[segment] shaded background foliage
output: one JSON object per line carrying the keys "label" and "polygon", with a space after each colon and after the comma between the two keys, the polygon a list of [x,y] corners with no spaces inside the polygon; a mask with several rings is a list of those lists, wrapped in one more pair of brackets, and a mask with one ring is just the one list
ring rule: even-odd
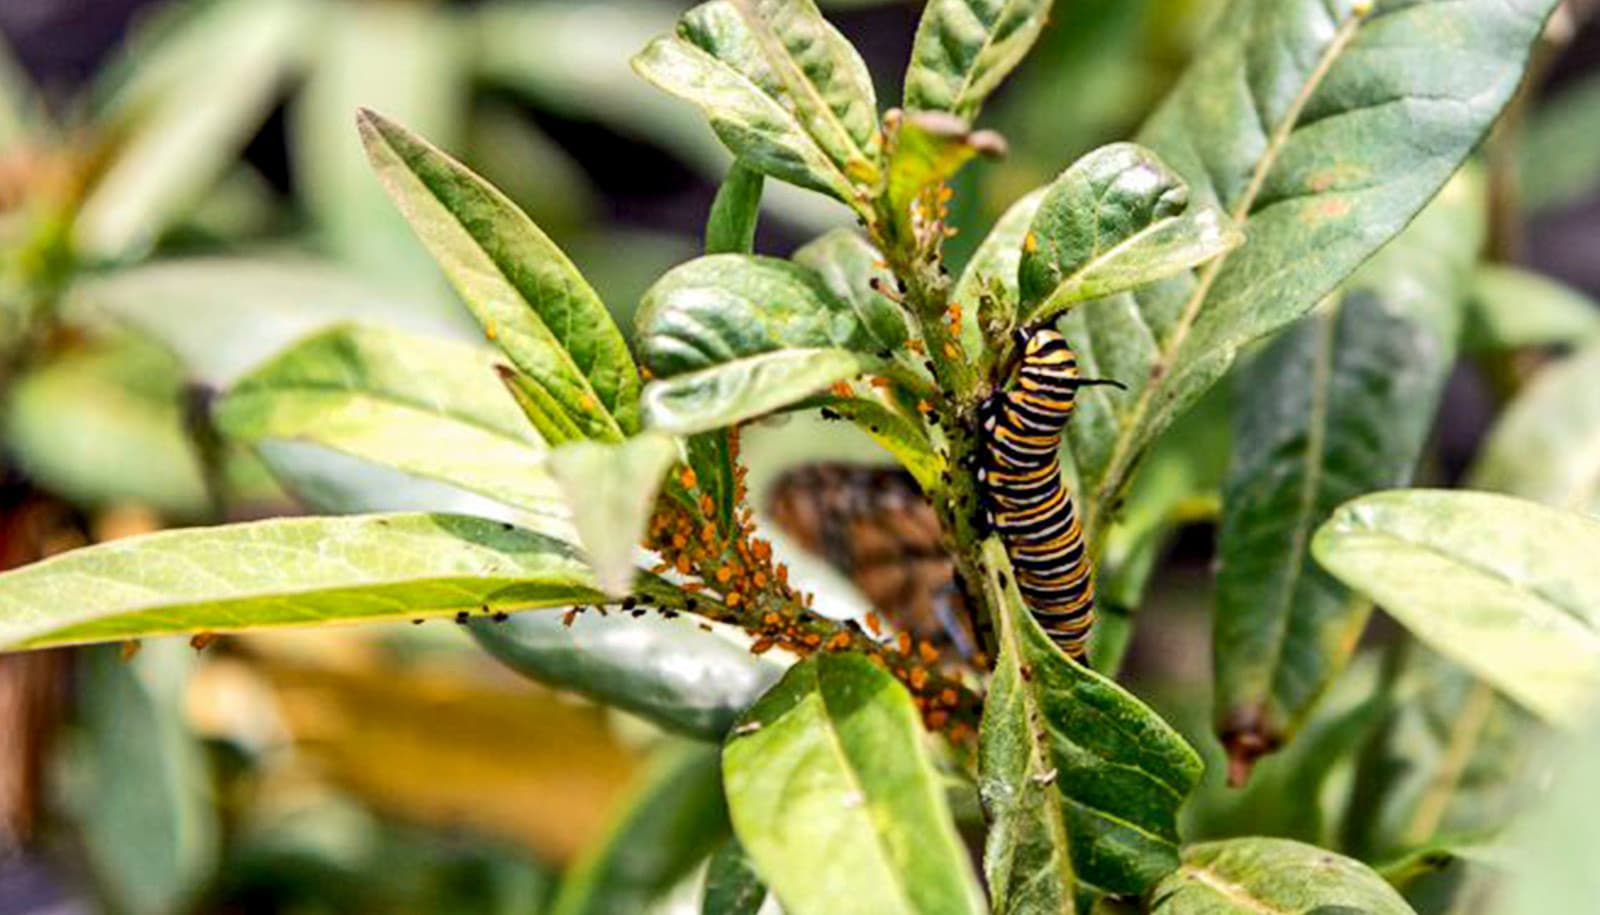
{"label": "shaded background foliage", "polygon": [[[1051,27],[1016,79],[996,96],[990,121],[1011,140],[1011,156],[999,166],[969,170],[959,180],[957,220],[970,228],[952,245],[958,256],[1019,192],[1045,182],[1066,162],[1103,142],[1128,135],[1181,69],[1215,6],[1208,2],[1087,0],[1059,4]],[[560,163],[586,188],[568,205],[565,241],[592,228],[648,233],[659,243],[655,263],[661,267],[692,254],[717,178],[680,151],[600,122],[540,106],[503,87],[479,94],[478,104],[509,110],[555,142]],[[459,858],[430,880],[457,880],[513,911],[517,902],[549,895],[551,877],[503,848],[442,840],[431,830],[382,834],[382,849],[358,825],[374,816],[365,806],[323,798],[349,821],[356,848],[340,848],[338,837],[275,836],[243,861],[231,862],[220,896],[248,900],[282,870],[304,869],[307,886],[341,867],[358,876],[368,864],[455,852]],[[1189,734],[1211,749],[1203,704],[1183,703],[1178,697],[1210,679],[1203,665],[1211,584],[1203,568],[1215,551],[1209,524],[1185,528],[1154,587],[1131,657],[1130,675],[1166,702]],[[0,7],[0,26],[28,69],[57,97],[66,100],[157,2],[15,0]],[[1593,256],[1600,227],[1600,191],[1593,184],[1582,192],[1497,215],[1493,244],[1503,259],[1530,265],[1600,296],[1600,259]],[[1504,389],[1504,378],[1465,367],[1450,379],[1425,480],[1459,479],[1481,442]],[[919,5],[840,3],[829,15],[861,50],[878,79],[893,79],[910,48]],[[1428,722],[1374,714],[1328,725],[1371,729],[1382,735],[1355,776],[1358,794],[1397,776],[1385,760],[1438,750],[1427,741]],[[282,104],[270,111],[243,154],[281,201],[293,201],[305,182],[291,149],[293,114]],[[559,726],[590,729],[583,765],[614,778],[597,780],[587,812],[551,811],[550,816],[591,816],[637,766],[636,755],[581,715]],[[1539,93],[1548,97],[1592,78],[1600,58],[1600,26],[1591,18],[1550,67]],[[619,263],[597,244],[573,253],[586,274],[611,287],[607,300],[631,305],[655,271]],[[756,250],[784,255],[814,235],[814,216],[780,212],[761,221]],[[430,892],[447,898],[447,886],[360,887],[351,882],[337,908],[383,908],[399,898],[425,911]],[[1445,715],[1473,702],[1469,685],[1423,664],[1416,690]],[[416,700],[414,696],[360,696],[366,679],[352,674],[352,684],[320,693],[316,702],[350,704],[349,720],[359,720],[380,706]],[[1347,822],[1346,846],[1381,856],[1388,823],[1413,811],[1373,810],[1371,822]],[[292,691],[314,689],[331,673],[287,654],[261,662]],[[577,847],[550,847],[561,838],[520,833],[525,823],[473,823],[473,827],[522,846],[542,844],[552,860],[570,861]],[[480,787],[496,773],[474,771],[460,760],[429,760],[426,764]],[[263,235],[269,239],[296,237],[313,216],[302,208]],[[402,787],[366,784],[362,795],[393,799],[402,812],[413,802]],[[1202,803],[1190,816],[1226,835],[1227,812],[1213,816]],[[357,763],[340,768],[339,747],[331,745],[329,766],[357,780],[369,777]],[[86,676],[118,676],[107,655],[99,650]],[[456,800],[432,798],[449,816],[463,816],[471,791]],[[1283,833],[1319,840],[1316,824],[1283,824]],[[1275,788],[1270,767],[1251,791],[1256,797]],[[107,866],[109,874],[159,865],[137,862]],[[179,239],[173,249],[206,250],[206,242]],[[8,889],[41,878],[6,875]],[[897,86],[879,85],[879,97],[897,97]],[[1510,706],[1487,713],[1514,720]],[[373,659],[361,658],[353,666],[371,671]],[[480,729],[492,733],[499,720],[491,717]],[[383,657],[382,664],[423,662]],[[502,173],[517,179],[518,162]]]}

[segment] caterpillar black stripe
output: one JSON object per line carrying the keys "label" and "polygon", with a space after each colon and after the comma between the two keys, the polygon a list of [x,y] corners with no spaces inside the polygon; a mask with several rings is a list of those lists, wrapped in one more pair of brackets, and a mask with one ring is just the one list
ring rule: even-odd
{"label": "caterpillar black stripe", "polygon": [[1014,567],[1019,590],[1033,615],[1065,654],[1082,661],[1094,615],[1093,573],[1086,552],[1082,528],[1071,497],[1062,484],[1059,454],[1063,430],[1075,407],[1077,388],[1116,381],[1080,378],[1075,355],[1062,335],[1053,330],[1039,330],[1025,339],[1016,388],[995,392],[983,406],[982,421],[985,436],[978,475],[990,523],[1002,538]]}

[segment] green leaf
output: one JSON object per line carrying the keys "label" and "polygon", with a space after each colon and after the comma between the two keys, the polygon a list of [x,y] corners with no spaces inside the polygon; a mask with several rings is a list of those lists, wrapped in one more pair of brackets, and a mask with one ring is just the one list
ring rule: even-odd
{"label": "green leaf", "polygon": [[896,236],[901,239],[915,239],[914,208],[925,218],[944,204],[941,200],[928,198],[957,173],[966,162],[980,154],[998,158],[1007,150],[1004,139],[992,131],[973,132],[967,122],[959,117],[939,112],[913,112],[902,114],[892,125],[890,160],[888,164],[887,198],[895,223]]}
{"label": "green leaf", "polygon": [[625,595],[631,587],[635,572],[635,554],[642,539],[664,474],[679,458],[679,445],[670,437],[648,433],[618,443],[574,442],[559,447],[549,455],[549,469],[564,496],[580,538],[602,590],[611,595]]}
{"label": "green leaf", "polygon": [[962,306],[961,343],[969,359],[977,359],[985,353],[984,336],[985,318],[1002,319],[1007,326],[1013,321],[1020,298],[1018,278],[1025,239],[1048,188],[1039,188],[1013,203],[995,224],[968,262],[954,288],[953,300]]}
{"label": "green leaf", "polygon": [[705,253],[711,255],[728,253],[735,254],[752,254],[764,182],[760,172],[745,166],[736,161],[731,166],[714,199],[706,229]]}
{"label": "green leaf", "polygon": [[1472,487],[1518,495],[1554,506],[1600,516],[1600,406],[1594,393],[1600,389],[1600,343],[1595,343],[1544,370],[1513,400],[1492,428],[1468,480]]}
{"label": "green leaf", "polygon": [[637,619],[625,614],[580,613],[568,626],[561,611],[520,613],[503,622],[473,620],[468,629],[487,653],[533,680],[629,711],[670,731],[705,740],[719,741],[734,723],[784,672],[778,654],[752,655],[743,641],[733,640],[721,626],[708,634],[690,617],[667,618],[653,614]]}
{"label": "green leaf", "polygon": [[1086,492],[1085,526],[1093,532],[1120,493],[1141,453],[1178,413],[1223,375],[1241,346],[1300,317],[1413,218],[1471,151],[1515,90],[1530,50],[1555,0],[1382,0],[1374,4],[1349,0],[1244,0],[1229,6],[1199,57],[1138,137],[1187,181],[1193,202],[1215,204],[1241,225],[1249,241],[1197,273],[1085,305],[1070,314],[1064,330],[1078,347],[1085,374],[1120,379],[1133,387],[1125,394],[1099,389],[1081,403],[1069,434]]}
{"label": "green leaf", "polygon": [[146,644],[138,657],[125,661],[112,646],[76,654],[77,681],[73,699],[79,728],[68,734],[62,787],[93,875],[119,911],[135,915],[155,915],[188,910],[211,877],[219,855],[220,827],[203,746],[184,721],[183,706],[194,654],[181,642],[163,641]]}
{"label": "green leaf", "polygon": [[[993,578],[986,583],[998,612],[1000,654],[984,713],[980,743],[980,783],[991,826],[984,862],[996,913],[1072,912],[1075,894],[1140,895],[1178,866],[1177,813],[1201,775],[1201,760],[1192,748],[1158,715],[1113,682],[1064,657],[1033,620],[1012,582]],[[985,566],[992,570],[1010,568],[998,539],[991,538],[984,545]]]}
{"label": "green leaf", "polygon": [[850,306],[867,335],[863,345],[874,347],[879,358],[896,358],[917,371],[922,371],[921,361],[910,354],[906,347],[909,334],[905,315],[900,306],[873,287],[872,280],[888,284],[894,283],[893,274],[879,266],[883,263],[882,254],[857,232],[847,229],[836,229],[805,245],[795,252],[792,259],[795,263],[814,271],[828,291]]}
{"label": "green leaf", "polygon": [[641,360],[657,378],[667,378],[737,359],[789,348],[838,348],[873,354],[883,346],[872,334],[885,329],[880,310],[857,314],[858,306],[834,293],[824,279],[805,267],[771,258],[736,255],[720,255],[695,259],[668,272],[646,293],[637,316],[637,337]]}
{"label": "green leaf", "polygon": [[645,389],[644,410],[647,427],[672,434],[689,434],[722,428],[753,419],[803,400],[834,383],[861,374],[867,366],[859,355],[841,349],[789,349],[738,359],[714,367],[652,383]]}
{"label": "green leaf", "polygon": [[704,915],[757,915],[767,898],[769,892],[756,873],[737,838],[730,838],[711,858],[707,871],[706,882],[700,913]]}
{"label": "green leaf", "polygon": [[1559,768],[1548,790],[1530,806],[1514,838],[1511,885],[1497,895],[1498,911],[1510,915],[1542,915],[1555,912],[1580,911],[1600,894],[1600,873],[1593,865],[1592,851],[1600,839],[1595,810],[1600,808],[1600,728],[1591,725],[1582,739],[1567,746],[1558,746],[1561,756]]}
{"label": "green leaf", "polygon": [[779,100],[780,82],[764,60],[757,39],[730,0],[714,0],[691,10],[680,20],[676,35],[657,37],[633,59],[633,68],[650,83],[701,108],[719,138],[745,165],[772,177],[827,194],[850,204],[856,195],[851,181],[807,131],[799,115]]}
{"label": "green leaf", "polygon": [[1353,652],[1371,607],[1310,561],[1311,533],[1341,504],[1364,493],[1408,483],[1424,446],[1455,356],[1461,304],[1484,231],[1483,199],[1477,182],[1452,183],[1412,226],[1347,283],[1337,299],[1291,326],[1236,375],[1232,452],[1223,497],[1214,639],[1215,724],[1236,765],[1244,765],[1290,738]]}
{"label": "green leaf", "polygon": [[1578,81],[1568,83],[1537,106],[1528,118],[1516,149],[1517,185],[1524,209],[1535,211],[1559,207],[1582,198],[1600,186],[1600,150],[1590,141],[1600,129],[1600,78],[1591,75]]}
{"label": "green leaf", "polygon": [[472,491],[551,520],[565,516],[560,494],[542,466],[547,450],[496,379],[494,353],[483,348],[390,330],[346,325],[312,336],[237,382],[216,408],[216,423],[226,435],[251,444],[269,440],[308,442]]}
{"label": "green leaf", "polygon": [[1391,696],[1377,732],[1361,754],[1339,840],[1342,847],[1368,861],[1387,861],[1426,847],[1455,847],[1491,839],[1520,811],[1526,798],[1525,769],[1539,738],[1532,716],[1459,667],[1418,646],[1409,647],[1393,684],[1387,684]]}
{"label": "green leaf", "polygon": [[1487,264],[1479,266],[1469,303],[1466,345],[1475,349],[1505,349],[1522,347],[1578,344],[1600,338],[1600,306],[1581,292],[1547,277],[1507,265]]}
{"label": "green leaf", "polygon": [[586,436],[614,440],[637,428],[638,374],[622,336],[600,300],[564,254],[513,203],[460,164],[397,125],[366,109],[357,118],[368,153],[386,188],[485,329],[486,333]]}
{"label": "green leaf", "polygon": [[103,173],[91,188],[72,227],[77,247],[95,258],[123,258],[146,250],[217,183],[267,116],[281,87],[298,63],[299,50],[315,20],[308,6],[296,0],[230,0],[211,5],[182,26],[156,54],[145,77],[111,102],[104,128],[120,138]]}
{"label": "green leaf", "polygon": [[1191,203],[1186,185],[1153,152],[1126,142],[1096,149],[1073,164],[1047,190],[1032,221],[1019,265],[1019,323],[1036,326],[1052,320],[1074,305],[1120,292],[1184,271],[1238,246],[1244,239],[1215,205]]}
{"label": "green leaf", "polygon": [[1413,910],[1380,876],[1361,863],[1315,847],[1284,839],[1245,838],[1198,845],[1185,850],[1183,867],[1157,887],[1152,895],[1151,915],[1352,915],[1413,915]]}
{"label": "green leaf", "polygon": [[83,350],[61,352],[10,382],[0,423],[9,457],[37,483],[78,505],[92,507],[120,501],[137,501],[172,517],[201,518],[210,510],[200,461],[186,433],[182,407],[182,373],[169,355],[135,339],[123,339]]}
{"label": "green leaf", "polygon": [[913,913],[977,913],[983,911],[982,896],[957,835],[940,782],[924,747],[920,718],[907,693],[889,674],[856,654],[818,653],[795,667],[744,718],[723,750],[724,783],[734,827],[746,851],[787,911],[796,915],[909,915]]}
{"label": "green leaf", "polygon": [[904,100],[907,110],[945,110],[972,122],[985,99],[1023,58],[1046,24],[1052,5],[1044,0],[1001,0],[992,3],[975,0],[932,0],[926,6],[916,33],[911,62],[906,74]]}
{"label": "green leaf", "polygon": [[651,766],[610,824],[603,840],[581,856],[565,879],[549,910],[550,915],[609,915],[626,912],[642,912],[686,874],[729,834],[727,816],[721,789],[717,747],[702,745],[669,745],[658,752]]}
{"label": "green leaf", "polygon": [[155,635],[403,619],[591,602],[600,598],[588,569],[574,549],[548,536],[464,515],[402,515],[282,519],[207,528],[167,531],[80,549],[0,575],[0,649],[133,639]]}
{"label": "green leaf", "polygon": [[844,398],[829,395],[822,399],[828,409],[853,422],[911,473],[924,492],[929,492],[942,485],[940,478],[946,467],[945,460],[935,451],[923,427],[880,401],[855,396]]}
{"label": "green leaf", "polygon": [[1336,578],[1375,601],[1430,647],[1469,669],[1548,721],[1569,724],[1582,715],[1600,684],[1600,582],[1592,560],[1600,552],[1600,521],[1508,497],[1483,493],[1406,490],[1369,495],[1345,504],[1319,529],[1313,541],[1313,555]]}
{"label": "green leaf", "polygon": [[[458,338],[468,335],[470,326],[424,299],[390,293],[356,276],[310,258],[287,256],[174,258],[109,272],[77,283],[63,305],[63,319],[88,326],[122,323],[156,340],[177,355],[191,378],[222,388],[303,337],[343,321],[391,325],[424,334]],[[239,326],[249,326],[250,333],[239,333]]]}
{"label": "green leaf", "polygon": [[378,110],[454,153],[463,151],[471,91],[469,66],[471,58],[454,23],[436,8],[414,4],[316,3],[323,13],[312,47],[315,53],[308,79],[288,107],[289,158],[301,202],[331,252],[369,275],[390,278],[398,289],[425,288],[429,294],[449,298],[425,252],[372,174],[359,134],[351,130],[351,116],[362,107]]}
{"label": "green leaf", "polygon": [[745,21],[766,66],[750,68],[768,92],[785,101],[811,135],[848,177],[858,184],[869,186],[879,180],[881,143],[873,81],[864,62],[849,41],[824,19],[813,0],[733,0],[733,4]]}

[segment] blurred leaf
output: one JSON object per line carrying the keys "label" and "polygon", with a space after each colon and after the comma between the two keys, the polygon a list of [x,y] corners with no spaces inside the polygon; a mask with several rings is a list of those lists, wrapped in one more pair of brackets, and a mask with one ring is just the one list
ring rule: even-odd
{"label": "blurred leaf", "polygon": [[1530,211],[1554,208],[1586,197],[1600,185],[1600,151],[1591,140],[1600,132],[1600,77],[1591,76],[1568,84],[1536,107],[1528,118],[1517,148],[1517,180],[1523,207]]}
{"label": "blurred leaf", "polygon": [[735,161],[731,166],[715,197],[706,227],[705,253],[709,255],[726,253],[737,254],[752,254],[764,181],[762,174]]}
{"label": "blurred leaf", "polygon": [[1214,629],[1216,727],[1240,776],[1253,760],[1292,737],[1319,696],[1348,661],[1371,608],[1310,561],[1311,533],[1341,504],[1364,493],[1408,483],[1425,444],[1454,361],[1462,302],[1483,235],[1485,217],[1481,184],[1453,182],[1420,217],[1346,284],[1335,300],[1289,327],[1236,375],[1233,446],[1223,498]]}
{"label": "blurred leaf", "polygon": [[1187,270],[1237,246],[1244,240],[1216,206],[1191,202],[1184,182],[1150,151],[1126,142],[1092,151],[1061,174],[1047,190],[1032,221],[1019,265],[1020,300],[1017,307],[1019,325],[1037,326],[1054,319],[1077,303],[1114,294]]}
{"label": "blurred leaf", "polygon": [[849,178],[858,184],[871,186],[880,176],[881,139],[874,86],[864,61],[850,42],[822,17],[813,0],[733,0],[733,5],[744,20],[766,66],[750,61],[747,72],[770,94],[785,101],[810,134]]}
{"label": "blurred leaf", "polygon": [[0,649],[130,639],[163,634],[414,618],[590,602],[600,598],[587,567],[570,546],[544,535],[476,518],[442,515],[376,515],[347,518],[299,518],[163,532],[80,549],[0,575]]}
{"label": "blurred leaf", "polygon": [[734,828],[758,871],[791,915],[909,915],[913,913],[977,913],[983,911],[982,894],[958,837],[933,765],[927,754],[919,714],[901,684],[859,654],[817,653],[795,667],[748,712],[723,749],[723,775]]}
{"label": "blurred leaf", "polygon": [[226,435],[254,444],[264,440],[305,441],[477,492],[536,515],[555,520],[566,517],[559,492],[541,465],[547,450],[495,377],[493,352],[478,347],[385,329],[344,325],[306,339],[236,383],[217,407],[216,421]]}
{"label": "blurred leaf", "polygon": [[1472,487],[1521,495],[1550,505],[1595,515],[1600,514],[1600,397],[1600,342],[1544,369],[1508,406],[1490,432],[1468,480]]}
{"label": "blurred leaf", "polygon": [[[665,91],[699,106],[724,144],[747,166],[784,181],[825,193],[849,204],[854,198],[852,180],[808,132],[804,112],[790,110],[779,98],[783,79],[765,58],[761,43],[731,0],[713,0],[689,10],[678,23],[676,34],[661,36],[649,43],[631,62],[640,76]],[[831,137],[842,149],[854,142],[853,135]],[[821,109],[814,107],[808,113],[821,118]]]}
{"label": "blurred leaf", "polygon": [[1215,204],[1242,226],[1250,241],[1198,273],[1085,305],[1071,313],[1063,330],[1079,348],[1084,374],[1121,379],[1133,387],[1125,394],[1099,389],[1079,402],[1079,416],[1068,431],[1088,500],[1084,526],[1093,532],[1120,494],[1138,458],[1164,427],[1224,373],[1241,346],[1298,318],[1411,220],[1471,151],[1513,92],[1553,0],[1527,0],[1510,7],[1499,0],[1386,0],[1376,3],[1248,0],[1231,5],[1187,74],[1138,137],[1186,180],[1195,205]]}
{"label": "blurred leaf", "polygon": [[147,249],[216,183],[264,121],[283,83],[297,66],[301,45],[315,21],[301,0],[224,0],[210,4],[176,35],[143,84],[137,84],[111,103],[107,128],[118,140],[110,161],[90,191],[73,225],[75,243],[92,257],[123,258]]}
{"label": "blurred leaf", "polygon": [[834,383],[862,374],[867,367],[860,355],[841,349],[787,349],[730,361],[717,366],[651,383],[645,390],[644,411],[647,427],[669,433],[688,434],[731,426],[769,413],[812,395]]}
{"label": "blurred leaf", "polygon": [[[362,798],[371,808],[405,821],[470,835],[479,843],[490,836],[516,843],[522,854],[557,863],[569,860],[603,833],[606,807],[617,799],[635,768],[633,754],[617,742],[601,714],[517,682],[484,681],[437,663],[401,665],[361,651],[353,663],[316,662],[288,652],[280,633],[273,640],[251,639],[244,648],[250,671],[264,676],[272,691],[273,707],[295,739],[294,753],[308,758],[325,778]],[[263,797],[251,820],[272,815],[271,795]],[[380,825],[380,834],[394,835],[393,823]],[[368,879],[393,879],[394,875],[368,875]]]}
{"label": "blurred leaf", "polygon": [[16,146],[37,129],[36,120],[42,113],[42,104],[37,95],[37,91],[6,40],[0,40],[0,147],[10,149]]}
{"label": "blurred leaf", "polygon": [[492,656],[530,679],[626,710],[671,731],[706,740],[720,740],[736,718],[781,676],[785,665],[778,654],[752,655],[744,643],[731,640],[721,627],[706,632],[692,617],[665,618],[656,614],[634,618],[625,614],[584,612],[567,624],[562,611],[521,613],[502,623],[474,620],[469,627],[474,638]]}
{"label": "blurred leaf", "polygon": [[758,876],[738,840],[734,837],[727,840],[710,858],[700,915],[758,915],[768,896],[767,889]]}
{"label": "blurred leaf", "polygon": [[1247,838],[1187,847],[1182,868],[1153,890],[1151,915],[1263,915],[1267,913],[1302,913],[1312,915],[1412,915],[1413,910],[1381,877],[1361,863],[1315,847],[1283,839]]}
{"label": "blurred leaf", "polygon": [[396,277],[398,288],[425,287],[433,293],[439,277],[372,175],[358,135],[351,128],[351,118],[359,108],[378,110],[453,151],[460,151],[465,135],[468,63],[458,25],[448,14],[425,4],[327,2],[309,80],[289,109],[289,151],[300,198],[331,251],[367,275]]}
{"label": "blurred leaf", "polygon": [[557,417],[576,426],[576,437],[614,439],[637,428],[638,374],[619,330],[593,291],[562,252],[508,199],[461,165],[409,132],[367,109],[357,118],[372,162],[396,202],[490,337],[525,374],[525,379],[545,392]]}
{"label": "blurred leaf", "polygon": [[[111,272],[74,285],[64,306],[65,319],[95,327],[109,318],[129,325],[177,353],[189,376],[221,388],[302,337],[341,321],[391,325],[434,336],[462,336],[460,323],[446,318],[431,304],[413,297],[391,295],[348,273],[307,258],[278,256],[174,259]],[[239,333],[240,326],[249,326],[250,333]]]}
{"label": "blurred leaf", "polygon": [[[881,348],[856,306],[836,295],[822,278],[805,267],[771,258],[736,255],[717,255],[695,259],[668,272],[646,293],[637,318],[637,337],[641,360],[657,378],[667,378],[741,358],[789,348],[840,348],[868,354]],[[867,312],[874,325],[882,319],[881,309]]]}
{"label": "blurred leaf", "polygon": [[611,821],[602,842],[588,849],[566,877],[549,911],[553,915],[609,915],[627,912],[642,912],[729,835],[726,806],[722,796],[718,747],[703,745],[670,745],[657,752],[655,762]]}
{"label": "blurred leaf", "polygon": [[1600,808],[1600,731],[1591,725],[1582,739],[1553,749],[1562,754],[1557,773],[1545,794],[1531,806],[1514,836],[1514,879],[1498,901],[1503,915],[1541,915],[1558,912],[1580,912],[1600,895],[1600,871],[1593,866],[1593,850],[1600,841],[1600,822],[1593,813]]}
{"label": "blurred leaf", "polygon": [[910,65],[905,76],[905,107],[910,110],[945,110],[969,121],[975,120],[983,101],[1024,57],[1044,27],[1052,6],[1047,0],[1002,0],[998,3],[973,0],[932,0],[925,8],[917,31]]}
{"label": "blurred leaf", "polygon": [[1379,604],[1423,642],[1478,675],[1548,721],[1568,724],[1580,717],[1600,685],[1600,578],[1592,559],[1600,553],[1600,521],[1526,501],[1482,493],[1404,490],[1369,495],[1342,505],[1318,531],[1311,547],[1318,561],[1337,578]]}
{"label": "blurred leaf", "polygon": [[192,655],[180,642],[160,641],[147,644],[139,656],[125,662],[111,646],[79,653],[76,699],[80,727],[69,746],[65,790],[94,875],[115,911],[138,915],[157,915],[189,909],[217,863],[221,835],[203,748],[182,717],[182,696],[192,668]]}
{"label": "blurred leaf", "polygon": [[977,359],[984,351],[982,320],[990,310],[997,317],[1011,318],[1020,299],[1018,275],[1026,236],[1049,188],[1040,188],[1028,194],[1011,205],[992,228],[963,270],[953,292],[953,300],[962,306],[961,341],[968,358]]}
{"label": "blurred leaf", "polygon": [[1386,861],[1419,849],[1465,846],[1492,838],[1522,808],[1524,767],[1537,740],[1532,717],[1484,683],[1431,652],[1415,647],[1408,652],[1399,677],[1388,688],[1391,696],[1377,734],[1363,751],[1341,831],[1341,847],[1368,861]]}
{"label": "blurred leaf", "polygon": [[1347,667],[1318,701],[1294,741],[1256,765],[1243,789],[1226,784],[1221,747],[1217,748],[1216,761],[1208,760],[1208,778],[1184,811],[1183,834],[1193,840],[1255,835],[1285,838],[1350,851],[1338,842],[1340,828],[1348,822],[1351,788],[1359,758],[1375,732],[1379,732],[1395,704],[1395,697],[1387,691],[1388,679],[1380,674],[1378,659],[1369,653]]}
{"label": "blurred leaf", "polygon": [[[997,636],[1001,650],[984,715],[980,749],[980,784],[991,825],[984,863],[997,913],[1072,912],[1075,895],[1140,895],[1178,866],[1177,813],[1201,775],[1201,761],[1193,749],[1158,715],[1113,682],[1066,658],[1034,621],[1012,582],[991,579],[986,585],[994,605],[1001,608]],[[984,546],[987,569],[1009,568],[998,540],[991,537]]]}
{"label": "blurred leaf", "polygon": [[[468,128],[468,154],[466,158],[486,181],[500,190],[555,239],[566,245],[595,220],[601,209],[600,192],[595,188],[582,163],[508,101],[474,102]],[[612,301],[601,287],[602,298]],[[574,251],[573,260],[583,263]]]}
{"label": "blurred leaf", "polygon": [[137,501],[174,518],[201,518],[210,510],[199,461],[186,433],[181,404],[182,378],[171,357],[151,345],[125,338],[87,349],[62,352],[12,381],[5,404],[3,430],[7,453],[34,481],[78,505],[90,507],[121,501]]}
{"label": "blurred leaf", "polygon": [[627,594],[635,576],[635,559],[664,474],[679,458],[679,444],[671,438],[647,432],[619,443],[573,442],[559,447],[549,455],[549,470],[560,489],[602,592],[615,596]]}
{"label": "blurred leaf", "polygon": [[1465,345],[1472,349],[1503,349],[1580,343],[1600,338],[1600,306],[1581,292],[1548,277],[1503,264],[1484,264],[1477,268],[1469,301]]}

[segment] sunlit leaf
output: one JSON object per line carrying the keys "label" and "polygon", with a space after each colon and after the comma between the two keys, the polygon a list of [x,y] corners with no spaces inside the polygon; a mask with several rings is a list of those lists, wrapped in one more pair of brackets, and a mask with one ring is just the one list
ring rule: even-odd
{"label": "sunlit leaf", "polygon": [[679,457],[679,445],[670,437],[648,433],[618,443],[574,442],[559,447],[549,455],[549,470],[560,488],[602,591],[614,595],[627,594],[634,578],[635,556],[645,531],[663,475]]}
{"label": "sunlit leaf", "polygon": [[982,895],[956,833],[942,789],[922,742],[924,734],[911,698],[889,674],[858,655],[819,653],[797,666],[752,709],[730,737],[722,755],[725,785],[734,828],[761,876],[792,915],[924,915],[983,912]]}
{"label": "sunlit leaf", "polygon": [[1489,349],[1578,344],[1600,338],[1600,305],[1581,292],[1546,276],[1502,264],[1484,264],[1478,268],[1470,298],[1465,343],[1470,348]]}
{"label": "sunlit leaf", "polygon": [[466,168],[401,127],[366,109],[357,119],[370,157],[387,189],[489,335],[511,360],[587,437],[614,438],[637,427],[638,374],[620,332],[591,288],[564,254],[513,203]]}
{"label": "sunlit leaf", "polygon": [[1317,531],[1312,550],[1320,564],[1345,584],[1372,599],[1433,649],[1467,668],[1548,721],[1566,724],[1580,719],[1600,688],[1600,577],[1592,558],[1600,553],[1600,521],[1513,498],[1482,493],[1404,490],[1369,495],[1345,504]]}
{"label": "sunlit leaf", "polygon": [[1600,515],[1600,396],[1600,344],[1594,344],[1543,370],[1508,406],[1491,431],[1469,479],[1472,487],[1509,493],[1593,515]]}
{"label": "sunlit leaf", "polygon": [[572,547],[542,534],[476,518],[442,515],[378,515],[343,518],[297,518],[164,532],[83,548],[0,575],[0,648],[38,647],[96,641],[118,641],[155,635],[414,618],[593,602],[601,597],[585,564]]}
{"label": "sunlit leaf", "polygon": [[766,414],[806,398],[839,381],[861,374],[867,367],[861,356],[841,349],[787,349],[730,361],[713,367],[651,383],[645,390],[644,413],[647,427],[674,434],[689,434],[734,425]]}
{"label": "sunlit leaf", "polygon": [[1022,59],[1042,31],[1052,7],[1046,0],[1002,0],[998,2],[978,2],[974,0],[933,0],[927,4],[918,27],[910,65],[905,78],[905,107],[911,110],[946,110],[970,121],[975,118],[984,100]]}
{"label": "sunlit leaf", "polygon": [[1019,322],[1034,325],[1050,321],[1075,304],[1120,292],[1187,270],[1237,246],[1244,239],[1215,206],[1191,202],[1186,184],[1150,151],[1126,142],[1097,149],[1070,166],[1047,190],[1029,227],[1019,267]]}
{"label": "sunlit leaf", "polygon": [[1413,910],[1380,876],[1361,863],[1315,847],[1283,839],[1245,838],[1200,845],[1185,849],[1183,866],[1154,890],[1149,911],[1154,915],[1254,915],[1302,913],[1306,915],[1413,915]]}

